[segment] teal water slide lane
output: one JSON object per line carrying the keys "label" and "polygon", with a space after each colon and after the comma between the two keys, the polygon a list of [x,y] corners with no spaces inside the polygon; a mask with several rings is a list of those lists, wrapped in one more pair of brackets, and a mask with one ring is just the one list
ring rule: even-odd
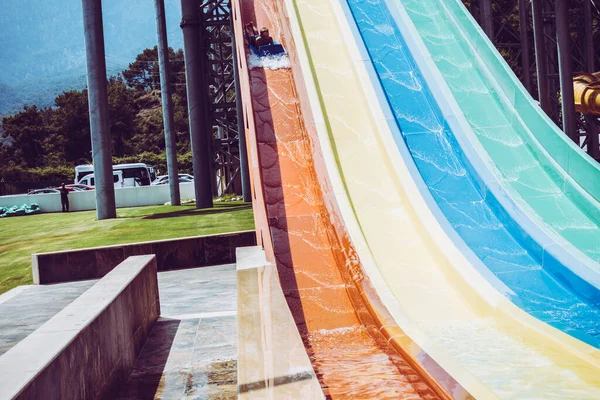
{"label": "teal water slide lane", "polygon": [[[599,345],[600,326],[598,322],[599,313],[596,305],[598,298],[598,288],[584,288],[586,281],[566,282],[558,278],[548,269],[569,270],[556,260],[550,261],[548,256],[542,267],[543,248],[514,223],[493,194],[477,174],[455,139],[451,127],[459,126],[453,121],[448,122],[451,112],[440,110],[427,85],[435,84],[435,78],[424,79],[398,29],[402,22],[395,24],[383,0],[348,0],[351,16],[356,22],[362,39],[372,60],[376,74],[373,80],[376,87],[380,81],[385,94],[380,102],[383,109],[389,105],[402,134],[392,127],[398,147],[431,209],[454,242],[489,281],[518,305],[536,317],[595,346]],[[574,290],[590,294],[587,301],[574,294]],[[412,50],[416,57],[423,57],[418,50]],[[528,248],[538,248],[532,252],[522,244],[526,240]],[[495,275],[490,279],[489,270]]]}
{"label": "teal water slide lane", "polygon": [[579,149],[546,117],[520,84],[499,55],[459,0],[401,0],[403,5],[472,128],[474,145],[482,147],[487,154],[483,156],[492,166],[503,187],[520,206],[530,212],[530,217],[551,235],[563,238],[597,263],[588,263],[600,273],[600,210],[597,199],[600,194],[600,169]]}
{"label": "teal water slide lane", "polygon": [[563,133],[543,111],[523,86],[510,67],[463,5],[460,0],[450,0],[440,4],[454,24],[458,24],[466,41],[470,44],[477,57],[477,62],[485,66],[486,73],[490,76],[505,95],[506,99],[533,133],[537,141],[566,173],[595,199],[600,201],[600,165]]}

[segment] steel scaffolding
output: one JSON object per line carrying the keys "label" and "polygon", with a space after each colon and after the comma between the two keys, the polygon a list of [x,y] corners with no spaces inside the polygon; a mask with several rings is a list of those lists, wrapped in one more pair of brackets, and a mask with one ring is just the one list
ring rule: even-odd
{"label": "steel scaffolding", "polygon": [[246,167],[245,152],[240,150],[240,138],[238,128],[237,104],[240,100],[236,93],[232,31],[230,13],[230,0],[205,0],[198,3],[199,19],[201,23],[203,45],[205,49],[205,83],[204,92],[208,106],[208,117],[212,131],[211,149],[213,174],[212,189],[214,197],[232,193],[245,194],[244,198],[249,198],[249,182],[242,182],[249,177],[243,171]]}

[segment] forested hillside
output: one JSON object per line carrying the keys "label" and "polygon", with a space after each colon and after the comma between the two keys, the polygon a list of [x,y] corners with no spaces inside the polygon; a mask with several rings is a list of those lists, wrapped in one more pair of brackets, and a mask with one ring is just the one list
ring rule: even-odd
{"label": "forested hillside", "polygon": [[[0,181],[72,179],[74,165],[91,162],[91,146],[87,90],[67,90],[56,97],[52,107],[25,106],[19,113],[2,118],[2,139],[9,142],[0,147]],[[149,162],[165,171],[163,123],[156,47],[138,55],[125,71],[108,79],[108,91],[111,135],[115,162]],[[172,87],[178,148],[183,171],[192,167],[189,153],[189,137],[187,125],[187,107],[185,91],[185,77],[183,52],[170,50],[170,79]]]}
{"label": "forested hillside", "polygon": [[[80,90],[86,86],[85,69],[85,52],[81,0],[0,0],[0,117],[9,115],[22,109],[24,105],[51,106],[55,97],[66,90]],[[126,67],[142,49],[156,45],[156,32],[154,2],[145,0],[103,0],[104,31],[108,76],[116,75]],[[170,45],[175,48],[182,47],[180,2],[179,0],[165,0],[165,4]]]}

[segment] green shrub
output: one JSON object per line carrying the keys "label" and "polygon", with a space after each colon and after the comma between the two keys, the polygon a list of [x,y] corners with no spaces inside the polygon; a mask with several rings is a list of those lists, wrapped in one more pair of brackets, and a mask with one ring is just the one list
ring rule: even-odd
{"label": "green shrub", "polygon": [[74,176],[74,171],[73,167],[65,166],[67,165],[46,167],[24,168],[21,166],[10,165],[0,170],[0,178],[5,181],[10,182],[41,181],[59,181],[63,180],[68,181],[72,180]]}

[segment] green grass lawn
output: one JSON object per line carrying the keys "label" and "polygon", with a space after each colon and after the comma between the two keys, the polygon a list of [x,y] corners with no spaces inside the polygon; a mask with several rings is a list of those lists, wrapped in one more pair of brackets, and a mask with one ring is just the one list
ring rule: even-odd
{"label": "green grass lawn", "polygon": [[251,204],[236,202],[226,203],[216,203],[213,209],[196,210],[195,205],[177,206],[155,206],[121,209],[117,210],[118,218],[112,220],[96,221],[95,211],[45,214],[0,219],[0,294],[20,285],[32,283],[31,264],[31,254],[36,253],[163,239],[255,229]]}

